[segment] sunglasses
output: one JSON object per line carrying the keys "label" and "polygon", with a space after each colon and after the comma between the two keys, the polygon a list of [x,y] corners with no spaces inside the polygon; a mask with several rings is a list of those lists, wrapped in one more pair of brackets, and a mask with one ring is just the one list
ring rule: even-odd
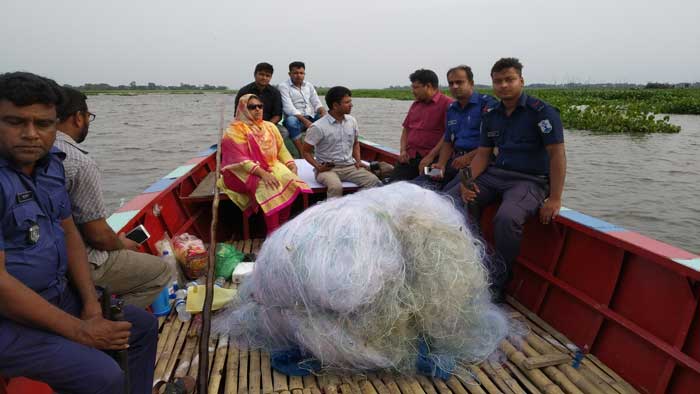
{"label": "sunglasses", "polygon": [[248,104],[247,107],[248,110],[263,109],[263,104]]}

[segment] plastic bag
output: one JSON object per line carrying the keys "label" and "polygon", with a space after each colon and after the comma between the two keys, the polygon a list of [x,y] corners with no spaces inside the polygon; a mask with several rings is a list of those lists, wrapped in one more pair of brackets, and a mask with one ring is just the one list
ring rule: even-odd
{"label": "plastic bag", "polygon": [[190,279],[196,279],[206,274],[207,258],[208,258],[207,251],[202,241],[196,236],[184,233],[173,238],[172,243],[174,253],[177,260],[181,266],[186,277]]}
{"label": "plastic bag", "polygon": [[231,276],[238,263],[243,262],[244,254],[232,245],[227,243],[218,243],[216,247],[216,256],[215,277],[222,277],[228,280]]}

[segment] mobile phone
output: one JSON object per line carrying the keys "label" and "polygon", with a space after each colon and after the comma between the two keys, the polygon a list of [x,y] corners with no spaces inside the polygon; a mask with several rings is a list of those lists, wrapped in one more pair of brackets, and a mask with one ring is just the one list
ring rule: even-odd
{"label": "mobile phone", "polygon": [[150,235],[146,229],[143,225],[140,225],[135,228],[129,231],[125,236],[129,239],[139,244],[140,245],[144,243],[150,236]]}
{"label": "mobile phone", "polygon": [[432,176],[438,176],[442,175],[442,170],[440,169],[429,167],[424,167],[424,171],[425,175]]}

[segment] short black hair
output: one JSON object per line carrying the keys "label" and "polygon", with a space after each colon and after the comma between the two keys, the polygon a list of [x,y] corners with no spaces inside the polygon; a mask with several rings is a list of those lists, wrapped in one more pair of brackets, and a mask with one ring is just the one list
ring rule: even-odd
{"label": "short black hair", "polygon": [[294,61],[289,64],[289,69],[290,73],[294,68],[301,68],[305,69],[305,65],[303,62],[299,61]]}
{"label": "short black hair", "polygon": [[86,101],[87,99],[86,95],[76,89],[69,87],[63,87],[63,92],[65,99],[61,105],[57,107],[57,114],[60,119],[64,120],[79,111],[87,111],[88,109]]}
{"label": "short black hair", "polygon": [[517,58],[510,57],[508,58],[502,58],[497,61],[493,66],[491,70],[491,75],[496,72],[500,72],[505,70],[509,68],[515,68],[519,75],[522,76],[522,72],[523,66]]}
{"label": "short black hair", "polygon": [[434,71],[427,69],[419,69],[410,74],[409,78],[411,82],[418,82],[424,85],[430,85],[437,90],[439,83],[438,76]]}
{"label": "short black hair", "polygon": [[446,75],[449,79],[449,75],[454,72],[459,70],[463,70],[466,74],[469,82],[473,83],[473,74],[472,70],[469,66],[465,65],[462,64],[451,68],[447,71]]}
{"label": "short black hair", "polygon": [[261,62],[256,65],[254,72],[255,75],[259,72],[267,72],[271,74],[275,73],[274,72],[273,66],[269,63],[265,62]]}
{"label": "short black hair", "polygon": [[348,88],[341,86],[336,86],[329,89],[325,95],[325,99],[330,111],[333,107],[333,103],[340,103],[345,96],[352,96],[352,92]]}
{"label": "short black hair", "polygon": [[31,73],[27,72],[12,72],[0,74],[0,100],[7,100],[11,102],[16,106],[22,107],[37,104],[42,104],[51,105],[58,107],[63,103],[65,99],[61,88],[54,80]]}

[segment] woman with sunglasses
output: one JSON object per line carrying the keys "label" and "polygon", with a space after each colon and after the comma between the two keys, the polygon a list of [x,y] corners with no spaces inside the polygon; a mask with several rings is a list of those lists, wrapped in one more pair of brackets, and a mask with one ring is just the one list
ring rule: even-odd
{"label": "woman with sunglasses", "polygon": [[294,160],[286,148],[279,132],[275,125],[263,119],[263,102],[254,94],[247,94],[240,98],[236,112],[236,118],[225,131],[222,141],[222,176],[219,180],[219,185],[234,203],[238,205],[246,217],[261,208],[264,214],[268,235],[288,219],[292,204],[299,193],[311,193],[310,187],[297,176],[297,169]]}

